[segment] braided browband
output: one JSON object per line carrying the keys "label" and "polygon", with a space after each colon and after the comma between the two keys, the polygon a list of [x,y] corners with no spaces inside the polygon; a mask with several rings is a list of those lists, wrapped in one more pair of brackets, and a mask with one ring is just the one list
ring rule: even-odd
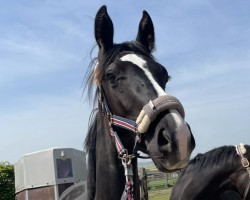
{"label": "braided browband", "polygon": [[184,120],[185,114],[184,109],[182,105],[178,99],[172,96],[166,95],[162,96],[161,96],[150,102],[144,106],[137,119],[136,122],[138,125],[138,132],[143,133],[145,133],[147,130],[151,122],[153,122],[160,113],[166,110],[175,109],[178,111],[183,118]]}

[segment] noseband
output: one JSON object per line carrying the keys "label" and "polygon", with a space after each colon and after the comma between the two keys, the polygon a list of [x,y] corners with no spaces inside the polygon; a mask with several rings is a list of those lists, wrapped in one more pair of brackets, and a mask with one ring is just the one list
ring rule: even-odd
{"label": "noseband", "polygon": [[[123,197],[127,200],[133,200],[133,179],[132,158],[138,157],[135,148],[138,141],[140,141],[142,133],[146,133],[150,124],[152,123],[161,112],[172,109],[176,109],[184,119],[185,112],[184,114],[184,109],[182,105],[178,99],[172,96],[167,95],[161,96],[152,101],[150,99],[149,103],[144,106],[136,120],[136,121],[112,114],[107,101],[104,93],[101,86],[99,86],[98,89],[99,102],[101,106],[102,111],[102,115],[107,117],[108,119],[110,130],[110,134],[114,139],[119,158],[120,158],[124,167],[125,177],[126,177],[125,192],[126,197]],[[129,154],[127,149],[123,145],[116,131],[114,130],[118,127],[124,129],[131,133],[135,135],[135,140],[134,147],[132,151],[134,153]]]}
{"label": "noseband", "polygon": [[250,165],[248,160],[246,160],[248,159],[244,157],[244,154],[246,154],[246,150],[244,146],[244,144],[240,144],[235,146],[236,148],[237,153],[241,158],[241,163],[243,167],[247,170],[249,178],[249,181],[244,193],[244,200],[246,199],[250,188]]}
{"label": "noseband", "polygon": [[144,106],[137,119],[136,122],[138,126],[138,131],[142,133],[146,132],[149,126],[156,118],[160,113],[166,110],[175,109],[179,112],[183,119],[184,119],[185,115],[184,109],[182,105],[178,99],[172,96],[168,95],[163,95],[165,96],[159,96],[159,97],[152,101],[150,99],[149,103]]}

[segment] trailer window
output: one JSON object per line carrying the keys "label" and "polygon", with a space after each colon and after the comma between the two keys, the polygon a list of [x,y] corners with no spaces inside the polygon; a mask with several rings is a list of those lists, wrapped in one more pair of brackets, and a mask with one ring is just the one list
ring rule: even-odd
{"label": "trailer window", "polygon": [[72,162],[70,158],[58,158],[57,160],[56,158],[57,173],[57,177],[58,179],[63,178],[68,178],[73,177]]}

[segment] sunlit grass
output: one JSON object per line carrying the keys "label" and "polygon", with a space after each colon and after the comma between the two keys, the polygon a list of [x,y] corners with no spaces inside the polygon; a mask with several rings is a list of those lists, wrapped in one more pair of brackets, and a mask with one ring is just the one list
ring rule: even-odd
{"label": "sunlit grass", "polygon": [[[176,180],[175,178],[171,178],[165,179],[166,178],[162,179],[158,179],[152,180],[148,182],[148,186],[149,190],[148,189],[149,200],[168,200],[170,199],[170,195],[172,190],[172,186],[175,184]],[[156,167],[153,165],[151,166],[147,166],[145,167],[147,172],[152,171],[157,171]],[[168,189],[164,188],[165,186],[169,187]]]}
{"label": "sunlit grass", "polygon": [[170,198],[170,196],[172,188],[169,188],[169,189],[154,191],[149,191],[149,200],[169,200]]}

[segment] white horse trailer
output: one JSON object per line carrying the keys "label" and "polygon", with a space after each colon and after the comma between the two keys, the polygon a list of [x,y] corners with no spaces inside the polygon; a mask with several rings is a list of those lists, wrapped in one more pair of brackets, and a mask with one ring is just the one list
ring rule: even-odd
{"label": "white horse trailer", "polygon": [[86,163],[85,152],[71,148],[52,148],[50,149],[44,150],[27,154],[26,154],[16,163],[14,167],[15,173],[15,187],[17,200],[58,200],[63,192],[68,188],[78,183],[86,180]]}

